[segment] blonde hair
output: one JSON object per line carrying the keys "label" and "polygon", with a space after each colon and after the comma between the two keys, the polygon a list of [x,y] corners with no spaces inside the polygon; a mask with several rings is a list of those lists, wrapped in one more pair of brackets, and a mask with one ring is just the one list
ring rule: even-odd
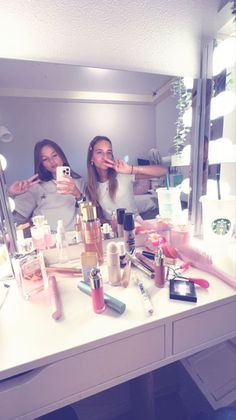
{"label": "blonde hair", "polygon": [[[111,147],[112,147],[111,141],[108,137],[104,136],[95,136],[90,143],[88,148],[87,159],[87,178],[88,184],[87,188],[90,199],[96,206],[99,206],[98,188],[99,176],[98,172],[94,164],[92,164],[92,158],[95,145],[100,141],[104,140],[110,143]],[[118,183],[116,178],[117,174],[115,170],[111,168],[108,168],[108,190],[110,198],[113,200],[115,199]]]}

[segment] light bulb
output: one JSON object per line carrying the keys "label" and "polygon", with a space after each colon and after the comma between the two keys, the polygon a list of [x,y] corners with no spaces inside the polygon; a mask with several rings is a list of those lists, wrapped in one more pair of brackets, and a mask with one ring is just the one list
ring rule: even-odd
{"label": "light bulb", "polygon": [[209,142],[209,150],[208,154],[209,164],[213,164],[227,162],[234,162],[236,161],[235,150],[235,145],[232,144],[231,140],[230,140],[226,138],[220,138]]}
{"label": "light bulb", "polygon": [[192,125],[192,107],[191,107],[185,111],[183,117],[183,123],[185,127],[191,127]]}
{"label": "light bulb", "polygon": [[233,67],[236,61],[236,52],[235,43],[236,41],[234,37],[229,37],[217,45],[213,52],[213,76],[220,74],[223,70],[228,68]]}
{"label": "light bulb", "polygon": [[188,195],[189,194],[191,190],[190,187],[190,180],[189,178],[186,178],[182,181],[181,186],[181,191],[186,194]]}
{"label": "light bulb", "polygon": [[7,166],[7,162],[5,157],[1,154],[0,153],[0,158],[2,170],[5,171],[5,170]]}
{"label": "light bulb", "polygon": [[211,99],[211,104],[210,119],[213,120],[218,119],[216,118],[222,117],[232,112],[234,109],[236,105],[236,96],[231,92],[227,90],[227,91],[220,92],[219,94]]}
{"label": "light bulb", "polygon": [[185,86],[187,90],[192,90],[193,88],[193,78],[191,77],[184,77],[183,81]]}
{"label": "light bulb", "polygon": [[181,153],[181,161],[183,165],[190,165],[191,148],[191,145],[186,145],[183,149]]}
{"label": "light bulb", "polygon": [[9,203],[11,212],[14,212],[15,208],[15,203],[14,198],[13,200],[10,196],[9,199]]}

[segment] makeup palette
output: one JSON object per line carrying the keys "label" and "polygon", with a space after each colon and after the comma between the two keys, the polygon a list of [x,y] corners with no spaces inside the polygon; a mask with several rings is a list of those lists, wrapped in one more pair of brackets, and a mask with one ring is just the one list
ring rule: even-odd
{"label": "makeup palette", "polygon": [[182,280],[176,279],[174,279],[169,281],[169,295],[170,299],[181,300],[186,301],[197,302],[197,298],[196,294],[195,285],[193,282],[189,281]]}

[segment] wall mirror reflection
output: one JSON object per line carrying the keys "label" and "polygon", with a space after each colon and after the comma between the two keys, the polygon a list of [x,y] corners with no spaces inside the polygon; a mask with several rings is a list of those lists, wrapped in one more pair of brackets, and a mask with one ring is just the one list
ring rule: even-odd
{"label": "wall mirror reflection", "polygon": [[[24,179],[33,175],[33,148],[37,141],[46,138],[56,141],[64,150],[73,169],[86,178],[86,157],[88,145],[93,137],[101,134],[109,137],[112,141],[115,156],[135,165],[146,163],[163,164],[169,167],[171,186],[177,186],[188,174],[188,167],[171,164],[170,157],[180,151],[184,145],[181,141],[177,148],[174,139],[176,137],[179,114],[179,95],[173,91],[173,83],[180,79],[172,76],[115,70],[80,67],[80,66],[2,59],[0,69],[0,125],[3,131],[0,144],[1,150],[8,162],[6,172],[7,184],[11,183],[17,179]],[[139,211],[145,218],[151,218],[157,214],[157,202],[156,187],[164,186],[162,178],[138,183],[135,187],[135,195],[137,199]],[[185,78],[188,93],[192,97],[193,80]],[[183,208],[188,207],[188,194],[181,192]],[[191,143],[191,128],[186,131],[184,140],[185,144]],[[191,114],[188,121],[185,125],[191,126]]]}

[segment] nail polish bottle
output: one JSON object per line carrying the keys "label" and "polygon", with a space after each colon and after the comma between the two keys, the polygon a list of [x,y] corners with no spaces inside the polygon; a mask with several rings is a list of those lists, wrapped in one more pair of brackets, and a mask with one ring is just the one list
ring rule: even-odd
{"label": "nail polish bottle", "polygon": [[116,286],[116,285],[120,285],[121,280],[121,276],[120,263],[118,246],[116,242],[110,242],[107,246],[107,259],[108,277],[110,284]]}
{"label": "nail polish bottle", "polygon": [[98,257],[99,264],[102,264],[104,259],[103,256],[103,247],[101,227],[100,221],[97,217],[96,208],[91,202],[86,202],[81,205],[82,220],[81,224],[83,233],[82,237],[84,246],[86,252],[96,252]]}
{"label": "nail polish bottle", "polygon": [[119,238],[123,238],[124,234],[124,225],[123,227],[124,222],[125,208],[119,208],[116,210],[117,216],[117,235]]}
{"label": "nail polish bottle", "polygon": [[134,222],[134,214],[129,212],[127,213],[125,213],[124,220],[124,239],[125,247],[127,252],[131,252],[134,251],[135,247],[135,241]]}
{"label": "nail polish bottle", "polygon": [[90,273],[90,277],[91,293],[93,308],[94,312],[98,313],[102,313],[105,309],[104,293],[103,288],[103,284],[101,275],[100,270],[99,268],[92,268],[91,272]]}
{"label": "nail polish bottle", "polygon": [[165,281],[165,274],[164,257],[161,248],[159,248],[156,255],[155,254],[154,265],[154,271],[155,275],[154,277],[155,285],[160,288],[164,287]]}

